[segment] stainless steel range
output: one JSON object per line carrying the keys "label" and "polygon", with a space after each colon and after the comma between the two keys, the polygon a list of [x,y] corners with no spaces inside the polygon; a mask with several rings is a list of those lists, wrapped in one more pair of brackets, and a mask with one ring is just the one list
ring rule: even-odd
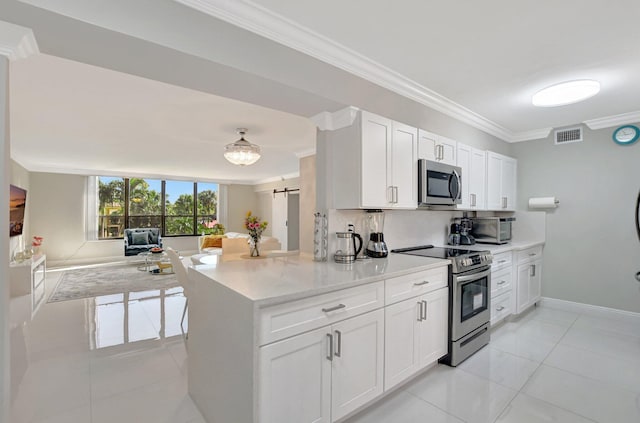
{"label": "stainless steel range", "polygon": [[450,268],[449,281],[449,354],[440,361],[455,367],[489,342],[490,300],[491,285],[490,268],[493,257],[489,251],[475,251],[457,248],[440,248],[429,245],[392,250],[392,253],[397,253],[446,259],[450,259],[452,263]]}

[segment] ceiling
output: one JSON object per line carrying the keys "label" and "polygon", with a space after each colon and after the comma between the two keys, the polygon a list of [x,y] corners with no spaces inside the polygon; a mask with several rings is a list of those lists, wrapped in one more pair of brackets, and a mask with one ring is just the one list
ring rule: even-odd
{"label": "ceiling", "polygon": [[[97,7],[81,0],[1,0],[0,19],[33,28],[40,50],[46,54],[13,63],[12,84],[12,155],[30,170],[72,169],[80,173],[142,174],[250,183],[297,173],[298,156],[314,149],[315,128],[306,117],[354,104],[353,98],[376,103],[386,94],[360,82],[365,80],[455,118],[507,142],[545,138],[551,129],[584,122],[593,129],[640,121],[640,60],[636,45],[640,35],[640,3],[633,0],[604,1],[578,0],[532,2],[460,0],[456,2],[364,0],[309,2],[286,0],[114,0]],[[590,77],[601,81],[602,93],[581,103],[553,108],[535,108],[529,100],[535,92],[556,82]],[[222,160],[222,145],[236,140],[235,127],[249,127],[248,140],[263,146],[264,156],[256,165],[240,169]],[[146,165],[139,158],[148,157]]]}
{"label": "ceiling", "polygon": [[[267,108],[51,56],[41,54],[11,63],[11,130],[12,156],[26,168],[42,171],[109,175],[154,176],[251,183],[278,177],[297,176],[299,156],[315,150],[315,127],[309,119]],[[236,131],[240,126],[248,129],[246,139],[262,148],[262,158],[250,167],[235,166],[226,161],[222,155],[225,145],[240,138]]]}

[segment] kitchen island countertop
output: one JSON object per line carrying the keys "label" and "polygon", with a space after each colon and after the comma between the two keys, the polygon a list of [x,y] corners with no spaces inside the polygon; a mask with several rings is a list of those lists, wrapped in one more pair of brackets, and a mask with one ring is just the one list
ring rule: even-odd
{"label": "kitchen island countertop", "polygon": [[411,273],[430,269],[450,264],[450,260],[395,254],[390,254],[387,258],[359,260],[351,264],[339,264],[332,261],[322,262],[313,261],[312,256],[307,254],[298,254],[260,258],[220,257],[211,264],[194,266],[189,268],[190,279],[200,281],[204,279],[193,274],[194,272],[214,281],[232,290],[262,307],[321,294]]}

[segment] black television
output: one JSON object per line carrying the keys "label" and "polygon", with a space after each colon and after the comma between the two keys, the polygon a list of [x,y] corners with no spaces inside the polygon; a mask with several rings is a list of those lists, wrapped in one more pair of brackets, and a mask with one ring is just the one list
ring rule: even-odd
{"label": "black television", "polygon": [[26,200],[27,191],[26,190],[10,184],[10,237],[22,235],[23,231]]}

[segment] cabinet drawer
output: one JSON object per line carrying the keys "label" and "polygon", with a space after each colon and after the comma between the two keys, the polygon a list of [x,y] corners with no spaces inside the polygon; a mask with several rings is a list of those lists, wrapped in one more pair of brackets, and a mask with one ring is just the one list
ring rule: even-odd
{"label": "cabinet drawer", "polygon": [[512,314],[512,292],[507,292],[492,300],[490,318],[491,326],[502,320],[508,316]]}
{"label": "cabinet drawer", "polygon": [[323,326],[370,311],[384,306],[384,281],[378,282],[338,291],[273,306],[262,309],[259,313],[259,345],[263,345]]}
{"label": "cabinet drawer", "polygon": [[523,250],[518,252],[518,263],[522,263],[524,262],[536,260],[542,257],[542,246],[538,246]]}
{"label": "cabinet drawer", "polygon": [[500,253],[494,255],[492,264],[491,268],[493,272],[509,267],[511,267],[512,263],[512,251]]}
{"label": "cabinet drawer", "polygon": [[385,282],[385,304],[391,304],[429,292],[444,287],[448,286],[448,273],[449,265],[423,271],[388,279]]}
{"label": "cabinet drawer", "polygon": [[491,283],[491,297],[492,299],[508,291],[511,291],[513,286],[512,281],[512,269],[508,268],[497,272],[492,272]]}

